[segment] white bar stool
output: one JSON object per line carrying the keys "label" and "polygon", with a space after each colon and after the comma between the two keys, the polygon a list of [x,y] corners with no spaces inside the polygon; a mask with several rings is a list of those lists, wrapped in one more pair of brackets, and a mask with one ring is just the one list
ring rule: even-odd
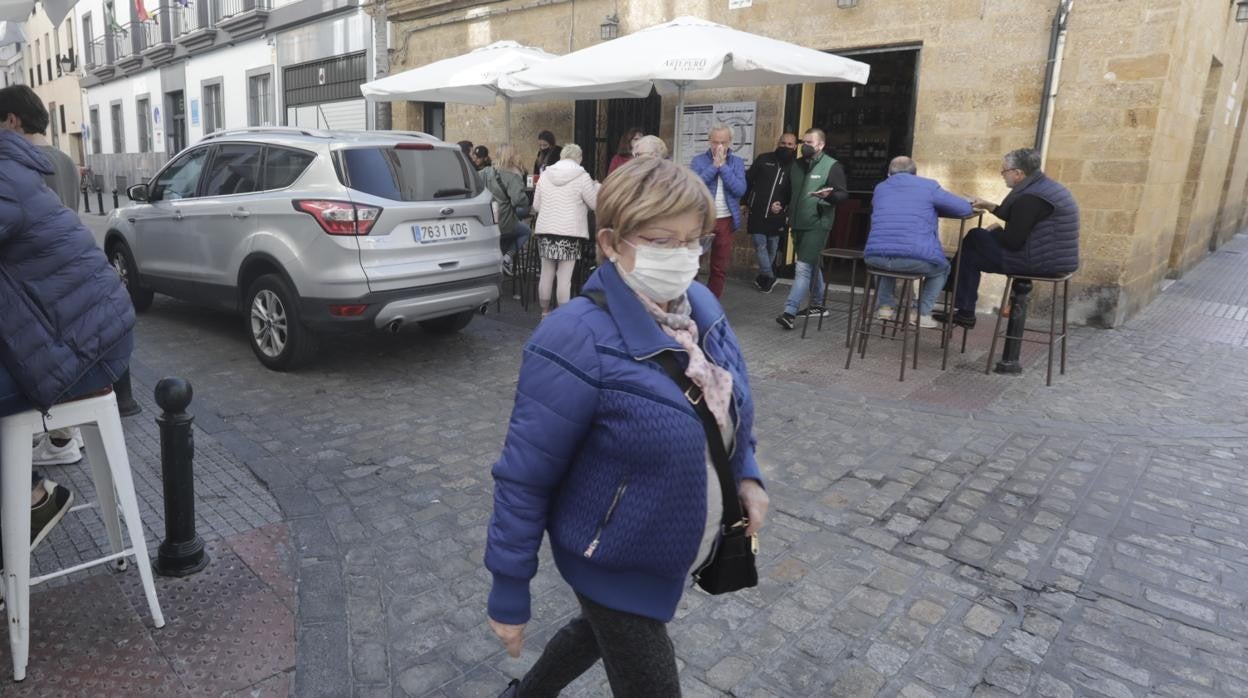
{"label": "white bar stool", "polygon": [[[30,586],[115,560],[119,569],[125,569],[126,558],[134,556],[155,627],[162,628],[165,623],[156,593],[116,399],[111,391],[106,394],[54,405],[45,419],[36,409],[0,418],[0,530],[3,546],[3,592],[6,601],[14,680],[22,681],[25,677],[29,654],[30,608]],[[32,438],[42,431],[81,426],[101,515],[106,527],[112,554],[32,579],[30,575],[30,490],[32,475]],[[131,546],[124,549],[118,513],[118,505],[127,525]],[[94,505],[86,504],[73,507],[71,512]]]}

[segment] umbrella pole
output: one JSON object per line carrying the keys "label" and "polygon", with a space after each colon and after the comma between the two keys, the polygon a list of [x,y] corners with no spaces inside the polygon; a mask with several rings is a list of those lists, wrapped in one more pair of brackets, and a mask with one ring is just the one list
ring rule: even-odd
{"label": "umbrella pole", "polygon": [[506,131],[506,141],[509,145],[511,142],[511,98],[504,95]]}
{"label": "umbrella pole", "polygon": [[680,156],[682,122],[685,103],[685,83],[678,84],[678,101],[674,135],[673,146],[673,159],[679,158]]}

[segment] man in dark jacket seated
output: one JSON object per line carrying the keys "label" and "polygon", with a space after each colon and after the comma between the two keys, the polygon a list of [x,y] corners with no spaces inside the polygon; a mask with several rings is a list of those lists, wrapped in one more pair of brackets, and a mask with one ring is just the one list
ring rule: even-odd
{"label": "man in dark jacket seated", "polygon": [[[1001,176],[1011,191],[999,205],[977,198],[972,201],[973,208],[990,212],[1007,223],[1004,228],[997,224],[972,230],[963,241],[952,321],[959,326],[973,327],[981,273],[1056,275],[1075,271],[1078,267],[1079,212],[1077,204],[1067,188],[1046,176],[1040,169],[1041,158],[1038,151],[1024,148],[1012,151],[1004,156]],[[939,323],[946,320],[946,314],[937,312],[932,315]]]}
{"label": "man in dark jacket seated", "polygon": [[[922,274],[924,278],[918,302],[918,325],[927,328],[939,327],[931,316],[933,306],[945,283],[949,267],[939,236],[939,216],[962,217],[972,214],[970,202],[946,191],[934,180],[917,176],[917,164],[908,156],[898,156],[889,163],[889,177],[876,186],[873,194],[871,227],[864,254],[866,264],[875,268],[893,272]],[[880,278],[878,295],[878,317],[887,320],[895,318],[895,283],[892,279]]]}
{"label": "man in dark jacket seated", "polygon": [[[132,303],[118,276],[79,219],[43,181],[54,167],[35,145],[13,131],[0,129],[0,417],[34,409],[46,412],[54,405],[106,389],[126,370],[133,345],[132,329],[135,321]],[[40,542],[69,509],[74,495],[63,487],[36,475],[32,492],[32,544]]]}

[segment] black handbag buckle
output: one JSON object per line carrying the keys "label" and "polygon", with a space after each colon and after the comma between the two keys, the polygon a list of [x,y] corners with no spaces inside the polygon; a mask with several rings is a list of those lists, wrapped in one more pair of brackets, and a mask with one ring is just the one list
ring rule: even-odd
{"label": "black handbag buckle", "polygon": [[[702,390],[697,386],[692,384],[684,391],[684,395],[691,404],[696,406],[701,402],[704,396]],[[696,396],[691,393],[696,392]]]}

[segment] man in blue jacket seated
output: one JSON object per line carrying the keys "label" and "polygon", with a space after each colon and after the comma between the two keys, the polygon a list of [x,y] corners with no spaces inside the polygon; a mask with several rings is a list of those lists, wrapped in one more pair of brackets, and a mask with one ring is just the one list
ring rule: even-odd
{"label": "man in blue jacket seated", "polygon": [[[105,390],[126,370],[133,345],[134,310],[128,293],[76,213],[65,206],[43,179],[54,171],[51,163],[37,147],[13,131],[0,129],[0,418],[33,409],[46,413],[53,405]],[[39,543],[71,507],[73,494],[64,488],[36,474],[32,491],[32,546]]]}
{"label": "man in blue jacket seated", "polygon": [[[934,180],[917,176],[917,166],[914,160],[906,156],[898,156],[889,163],[889,177],[876,186],[873,197],[871,227],[864,253],[865,262],[871,267],[894,272],[923,274],[924,278],[918,301],[918,326],[925,328],[939,327],[931,316],[934,303],[942,289],[949,271],[949,264],[942,247],[938,230],[938,217],[962,217],[972,214],[971,202],[947,192]],[[881,278],[879,284],[877,316],[882,319],[894,319],[896,309],[894,280]]]}

